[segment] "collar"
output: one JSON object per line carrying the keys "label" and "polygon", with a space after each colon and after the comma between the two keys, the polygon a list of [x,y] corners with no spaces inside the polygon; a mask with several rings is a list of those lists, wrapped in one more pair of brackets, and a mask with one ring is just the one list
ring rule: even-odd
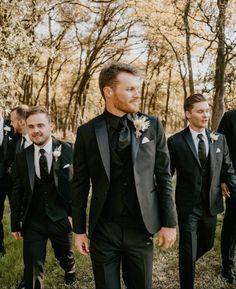
{"label": "collar", "polygon": [[197,139],[198,134],[202,134],[204,139],[207,139],[206,131],[205,127],[202,132],[198,132],[189,127],[191,134],[193,138],[193,139]]}
{"label": "collar", "polygon": [[119,122],[121,118],[122,117],[119,117],[111,113],[106,110],[105,111],[104,113],[106,121],[109,127],[113,127],[114,129],[118,130],[119,126]]}
{"label": "collar", "polygon": [[35,151],[37,154],[41,154],[39,152],[40,149],[44,149],[48,155],[52,154],[52,139],[50,139],[47,143],[47,144],[42,147],[38,146],[39,145],[34,144]]}

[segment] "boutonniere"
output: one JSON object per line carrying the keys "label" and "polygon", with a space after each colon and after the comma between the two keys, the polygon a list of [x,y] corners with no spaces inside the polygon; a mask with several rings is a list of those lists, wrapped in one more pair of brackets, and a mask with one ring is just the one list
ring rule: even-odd
{"label": "boutonniere", "polygon": [[4,128],[5,134],[6,134],[11,131],[11,127],[10,127],[6,125]]}
{"label": "boutonniere", "polygon": [[144,131],[150,126],[150,122],[146,116],[141,116],[139,117],[136,115],[133,120],[133,122],[135,129],[135,134],[136,138],[139,138]]}
{"label": "boutonniere", "polygon": [[61,155],[61,146],[62,148],[61,144],[58,148],[57,146],[52,153],[54,158],[55,158],[56,163],[58,159]]}
{"label": "boutonniere", "polygon": [[214,133],[216,132],[211,132],[210,135],[211,143],[213,143],[218,140],[219,136],[219,134]]}

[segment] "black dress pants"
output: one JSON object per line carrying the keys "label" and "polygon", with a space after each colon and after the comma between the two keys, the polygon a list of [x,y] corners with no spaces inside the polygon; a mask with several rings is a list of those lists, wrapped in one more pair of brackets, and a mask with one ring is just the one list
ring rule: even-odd
{"label": "black dress pants", "polygon": [[4,179],[0,178],[0,252],[2,252],[4,248],[4,233],[3,220],[4,210],[6,197],[7,195],[10,203],[10,201],[12,188],[11,185],[12,182],[10,176],[5,176]]}
{"label": "black dress pants", "polygon": [[117,221],[101,219],[98,224],[92,237],[90,245],[91,258],[93,267],[93,271],[96,285],[96,289],[120,289],[120,272],[122,266],[122,276],[125,284],[128,289],[152,289],[152,276],[153,254],[153,244],[152,235],[148,233],[143,224],[139,225],[129,221]]}
{"label": "black dress pants", "polygon": [[223,223],[221,235],[221,245],[222,265],[222,272],[225,274],[229,273],[230,271],[234,269],[234,262],[236,243],[236,197],[232,195],[229,199],[226,199],[226,209],[224,218]]}
{"label": "black dress pants", "polygon": [[66,218],[55,222],[55,223],[48,219],[44,223],[40,222],[40,223],[34,220],[30,220],[25,226],[23,232],[23,247],[24,269],[25,289],[40,289],[44,288],[43,281],[44,269],[43,269],[46,256],[46,248],[48,239],[50,239],[54,253],[56,258],[59,262],[65,273],[71,273],[75,272],[75,263],[74,256],[72,250],[72,229],[70,224],[68,218]]}
{"label": "black dress pants", "polygon": [[187,216],[183,217],[179,217],[179,231],[180,235],[179,244],[179,265],[180,285],[180,289],[194,289],[195,266],[195,262],[203,255],[213,247],[216,225],[217,217],[208,215],[203,213],[197,213],[193,212]]}

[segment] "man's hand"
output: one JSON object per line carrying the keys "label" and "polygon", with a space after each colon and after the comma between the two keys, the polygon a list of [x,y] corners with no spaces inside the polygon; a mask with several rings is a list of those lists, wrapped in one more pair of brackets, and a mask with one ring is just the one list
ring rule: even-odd
{"label": "man's hand", "polygon": [[225,184],[227,183],[221,183],[221,187],[222,193],[225,198],[229,198],[230,197],[230,193],[227,185]]}
{"label": "man's hand", "polygon": [[176,228],[174,228],[162,227],[158,233],[157,237],[158,245],[162,250],[165,250],[172,247],[172,246],[175,242],[176,238]]}
{"label": "man's hand", "polygon": [[20,240],[21,238],[21,232],[13,232],[11,233],[13,237],[17,240]]}
{"label": "man's hand", "polygon": [[88,255],[90,251],[89,250],[89,240],[86,234],[74,234],[75,236],[74,244],[76,248],[80,253],[84,255]]}

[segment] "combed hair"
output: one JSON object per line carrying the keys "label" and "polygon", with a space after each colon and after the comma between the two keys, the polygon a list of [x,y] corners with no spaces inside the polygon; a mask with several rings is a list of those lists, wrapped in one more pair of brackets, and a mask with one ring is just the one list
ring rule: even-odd
{"label": "combed hair", "polygon": [[46,107],[42,106],[34,106],[30,107],[27,113],[26,120],[29,116],[33,115],[40,114],[42,113],[46,115],[49,121],[51,121],[51,120],[48,110],[47,111]]}
{"label": "combed hair", "polygon": [[184,104],[184,111],[191,111],[191,110],[193,107],[195,103],[202,102],[206,102],[207,100],[202,94],[198,93],[194,94],[185,99]]}
{"label": "combed hair", "polygon": [[108,86],[112,87],[113,86],[117,83],[117,77],[119,73],[125,72],[131,74],[135,76],[139,76],[139,72],[137,68],[129,64],[116,62],[114,62],[105,66],[101,71],[99,77],[99,87],[102,95],[104,98],[104,93],[103,91],[104,87]]}
{"label": "combed hair", "polygon": [[17,106],[12,109],[11,108],[11,112],[15,111],[18,117],[23,118],[21,119],[26,119],[29,108],[29,106],[24,104]]}

